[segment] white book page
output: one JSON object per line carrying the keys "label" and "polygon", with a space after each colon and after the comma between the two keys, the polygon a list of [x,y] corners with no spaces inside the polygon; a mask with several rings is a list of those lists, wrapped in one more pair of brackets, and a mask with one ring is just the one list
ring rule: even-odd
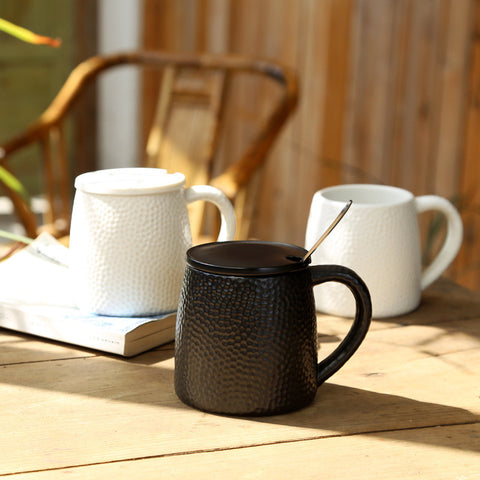
{"label": "white book page", "polygon": [[69,250],[49,234],[44,232],[29,245],[9,258],[0,263],[0,299],[6,300],[19,301],[25,304],[50,305],[70,307],[74,305],[71,274],[68,266],[69,262]]}

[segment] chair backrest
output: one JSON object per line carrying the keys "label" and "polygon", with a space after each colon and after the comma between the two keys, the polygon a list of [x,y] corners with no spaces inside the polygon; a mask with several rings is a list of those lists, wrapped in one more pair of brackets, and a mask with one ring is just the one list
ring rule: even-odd
{"label": "chair backrest", "polygon": [[[144,156],[138,164],[165,168],[170,171],[180,171],[186,175],[187,184],[212,184],[218,187],[234,202],[239,226],[238,237],[248,237],[249,215],[254,197],[248,195],[247,188],[254,176],[264,162],[271,147],[289,116],[295,109],[298,98],[297,76],[290,68],[265,60],[229,55],[187,54],[138,51],[91,57],[74,69],[57,95],[41,116],[24,131],[0,146],[0,165],[14,170],[14,152],[33,143],[41,144],[45,191],[49,207],[42,223],[55,226],[58,234],[68,233],[71,208],[71,181],[68,162],[65,122],[74,105],[91,82],[101,73],[113,67],[124,65],[135,65],[143,67],[146,75],[154,75],[159,80],[156,103],[149,100],[146,105],[157,104],[150,112],[151,124]],[[240,76],[261,79],[270,85],[262,87],[271,101],[267,114],[251,120],[248,128],[255,131],[243,150],[233,162],[227,162],[220,151],[226,148],[219,135],[230,127],[228,116],[241,116],[229,100],[247,80],[235,80]],[[35,236],[38,231],[35,215],[18,194],[5,188],[28,235]],[[201,235],[204,224],[204,205],[193,205],[191,215],[192,233],[195,239]]]}

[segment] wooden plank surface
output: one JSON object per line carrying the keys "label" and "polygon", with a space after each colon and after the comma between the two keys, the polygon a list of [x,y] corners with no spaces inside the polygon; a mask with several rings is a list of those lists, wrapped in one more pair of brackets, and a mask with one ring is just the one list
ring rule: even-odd
{"label": "wooden plank surface", "polygon": [[294,444],[284,443],[263,446],[259,448],[244,448],[213,452],[204,452],[188,455],[143,458],[133,462],[119,462],[28,474],[14,475],[10,478],[21,480],[42,480],[52,478],[52,474],[73,479],[98,478],[141,478],[147,480],[168,477],[179,479],[196,479],[201,480],[234,478],[239,479],[269,479],[290,480],[294,478],[335,480],[348,478],[371,480],[373,475],[377,480],[415,479],[450,480],[454,479],[471,480],[479,478],[480,424],[398,431],[379,434],[368,434],[301,441]]}
{"label": "wooden plank surface", "polygon": [[[288,473],[287,464],[310,463],[314,457],[323,463],[322,451],[328,452],[327,471],[333,476],[335,460],[340,461],[351,448],[387,455],[400,452],[392,467],[407,459],[417,459],[417,479],[430,470],[443,475],[452,470],[443,471],[444,458],[433,465],[428,460],[440,452],[447,452],[463,466],[458,472],[467,476],[473,471],[469,460],[477,450],[480,413],[478,382],[480,371],[480,301],[474,293],[453,288],[450,283],[440,282],[428,291],[419,310],[411,315],[375,322],[364,343],[345,367],[320,388],[315,400],[309,407],[291,414],[260,418],[236,418],[202,413],[183,405],[176,396],[173,388],[174,356],[173,343],[129,360],[83,351],[0,331],[0,395],[2,399],[0,430],[9,434],[0,435],[0,475],[53,469],[76,475],[112,475],[119,470],[141,472],[141,478],[148,478],[158,469],[180,468],[179,474],[186,475],[198,462],[200,478],[207,473],[209,464],[217,460],[239,466],[252,448],[244,473],[253,477],[267,468]],[[349,320],[320,315],[318,325],[321,358],[329,353],[349,327]],[[372,454],[371,458],[363,456],[365,466],[380,468],[381,460]],[[308,464],[305,479],[315,471]],[[272,465],[273,457],[285,460]],[[352,468],[343,463],[341,469]],[[458,442],[466,447],[454,447]],[[223,466],[216,472],[221,476]]]}
{"label": "wooden plank surface", "polygon": [[[412,435],[422,444],[423,426],[479,424],[478,392],[472,392],[473,377],[478,378],[478,368],[465,372],[461,365],[467,360],[479,365],[478,345],[475,355],[447,354],[441,361],[436,357],[408,358],[408,368],[417,370],[415,375],[405,373],[405,360],[396,373],[368,372],[361,383],[360,377],[352,372],[337,379],[349,385],[332,382],[323,386],[312,406],[299,413],[262,419],[239,419],[202,414],[180,404],[171,389],[172,375],[171,362],[165,361],[149,366],[121,366],[115,361],[72,360],[68,362],[56,362],[56,368],[48,368],[48,383],[44,363],[36,364],[37,368],[29,368],[29,375],[20,367],[8,367],[16,378],[2,378],[3,415],[0,424],[6,433],[0,442],[4,454],[0,472],[7,473],[97,464],[124,460],[226,450],[288,442],[357,435],[370,432],[383,439],[386,431],[408,431],[405,440]],[[370,356],[371,361],[377,361],[380,355]],[[441,368],[433,368],[432,363],[441,364]],[[158,391],[152,390],[152,385],[158,385]],[[454,389],[451,380],[453,374],[455,379]],[[352,388],[352,376],[357,380]]]}
{"label": "wooden plank surface", "polygon": [[0,328],[0,366],[38,362],[82,357],[88,357],[98,355],[92,350],[82,349],[77,347],[57,342],[45,340],[39,341],[38,337],[23,334],[14,332],[7,329]]}

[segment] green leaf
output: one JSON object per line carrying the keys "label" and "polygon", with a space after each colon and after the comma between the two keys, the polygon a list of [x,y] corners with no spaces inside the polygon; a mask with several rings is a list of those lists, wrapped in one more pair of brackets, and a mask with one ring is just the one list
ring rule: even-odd
{"label": "green leaf", "polygon": [[6,186],[20,195],[26,203],[30,204],[30,198],[28,193],[20,181],[12,174],[7,170],[4,167],[0,166],[0,181],[4,183]]}

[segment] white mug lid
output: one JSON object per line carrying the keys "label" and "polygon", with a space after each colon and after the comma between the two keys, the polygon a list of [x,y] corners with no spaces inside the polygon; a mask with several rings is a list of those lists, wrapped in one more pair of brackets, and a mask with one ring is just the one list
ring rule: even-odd
{"label": "white mug lid", "polygon": [[185,176],[178,172],[170,174],[165,169],[154,168],[135,167],[131,168],[120,168],[99,170],[85,173],[76,177],[75,182],[75,189],[88,193],[100,194],[131,195],[140,195],[162,193],[169,191],[177,190],[185,185]]}

